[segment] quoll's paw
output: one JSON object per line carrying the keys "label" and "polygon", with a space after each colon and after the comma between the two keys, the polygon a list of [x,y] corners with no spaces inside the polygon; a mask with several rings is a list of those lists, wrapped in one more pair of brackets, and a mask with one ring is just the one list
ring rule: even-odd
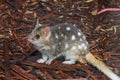
{"label": "quoll's paw", "polygon": [[44,63],[50,65],[51,64],[53,60],[51,59],[48,60]]}
{"label": "quoll's paw", "polygon": [[61,62],[64,64],[75,64],[75,61],[73,60],[69,60],[71,61],[67,61]]}
{"label": "quoll's paw", "polygon": [[45,63],[46,60],[42,59],[39,59],[35,62],[40,63]]}

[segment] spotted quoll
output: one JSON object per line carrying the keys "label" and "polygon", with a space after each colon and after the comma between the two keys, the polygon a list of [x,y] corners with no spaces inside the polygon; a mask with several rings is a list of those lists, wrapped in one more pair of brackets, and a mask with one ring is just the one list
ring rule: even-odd
{"label": "spotted quoll", "polygon": [[64,64],[75,64],[76,61],[78,61],[82,63],[85,61],[86,61],[91,64],[97,68],[101,71],[112,80],[120,80],[120,78],[114,73],[101,61],[95,58],[89,50],[89,45],[84,34],[83,34],[81,30],[76,27],[66,23],[62,23],[54,26],[48,27],[47,25],[46,27],[39,24],[39,20],[37,20],[37,22],[36,26],[33,30],[28,36],[28,41],[32,43],[42,54],[42,58],[38,59],[37,61],[38,63],[42,63],[51,64],[51,62],[57,58],[62,55],[63,56],[65,57],[65,61],[61,62]]}

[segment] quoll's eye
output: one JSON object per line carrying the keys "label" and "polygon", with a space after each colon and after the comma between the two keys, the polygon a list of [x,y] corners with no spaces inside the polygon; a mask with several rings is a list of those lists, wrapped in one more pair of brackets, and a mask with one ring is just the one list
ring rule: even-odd
{"label": "quoll's eye", "polygon": [[38,39],[39,37],[40,39],[40,35],[37,34],[35,37]]}

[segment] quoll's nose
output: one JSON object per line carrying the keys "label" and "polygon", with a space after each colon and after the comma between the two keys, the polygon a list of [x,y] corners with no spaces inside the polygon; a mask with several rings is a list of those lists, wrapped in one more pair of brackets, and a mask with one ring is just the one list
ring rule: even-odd
{"label": "quoll's nose", "polygon": [[27,40],[30,38],[27,36],[22,39]]}
{"label": "quoll's nose", "polygon": [[27,36],[23,39],[27,40],[30,39],[30,38],[31,37]]}
{"label": "quoll's nose", "polygon": [[26,40],[32,39],[32,37],[28,36],[24,37],[25,41]]}

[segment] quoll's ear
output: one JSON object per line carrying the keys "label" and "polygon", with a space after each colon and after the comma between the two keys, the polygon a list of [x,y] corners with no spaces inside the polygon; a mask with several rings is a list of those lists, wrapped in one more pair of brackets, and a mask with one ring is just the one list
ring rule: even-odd
{"label": "quoll's ear", "polygon": [[45,27],[44,30],[45,35],[48,36],[50,32],[50,27]]}

